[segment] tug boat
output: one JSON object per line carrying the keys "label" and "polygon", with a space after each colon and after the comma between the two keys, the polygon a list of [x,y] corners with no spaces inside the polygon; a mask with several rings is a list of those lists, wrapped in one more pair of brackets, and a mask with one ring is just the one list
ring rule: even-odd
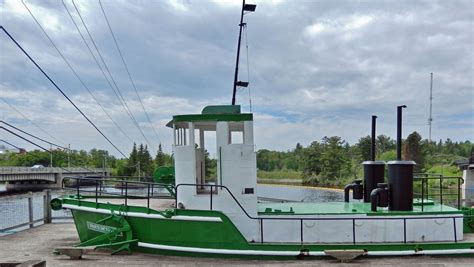
{"label": "tug boat", "polygon": [[[253,113],[240,113],[240,106],[206,106],[201,114],[175,115],[167,125],[172,129],[174,138],[173,148],[175,185],[141,182],[148,190],[143,196],[124,194],[117,196],[107,196],[106,192],[82,191],[79,186],[75,194],[65,195],[53,200],[51,204],[54,209],[71,209],[81,243],[77,246],[111,247],[116,254],[122,250],[171,255],[266,258],[293,257],[319,257],[340,253],[371,256],[466,254],[474,255],[474,242],[472,216],[473,210],[469,208],[459,209],[428,199],[426,194],[415,200],[413,196],[413,161],[395,161],[386,163],[377,161],[364,162],[364,183],[357,181],[345,187],[345,201],[313,203],[305,202],[290,202],[280,203],[258,202],[256,191],[257,181],[256,155],[253,132]],[[205,183],[205,134],[215,132],[217,155],[217,180],[213,183]],[[154,197],[149,188],[170,187],[173,197],[172,201]],[[388,183],[383,183],[385,166],[388,165]],[[139,182],[124,181],[125,186]],[[353,200],[349,200],[351,189]]]}
{"label": "tug boat", "polygon": [[[287,202],[281,203],[259,202],[257,195],[257,170],[252,113],[242,113],[239,105],[235,105],[235,91],[237,86],[248,86],[247,82],[237,81],[240,44],[244,11],[249,12],[255,11],[255,5],[246,4],[243,0],[232,105],[206,106],[200,114],[175,115],[167,125],[173,132],[174,169],[160,169],[156,183],[112,180],[123,185],[122,192],[111,194],[95,183],[95,190],[83,189],[78,182],[75,192],[52,200],[51,205],[53,209],[71,209],[80,240],[77,247],[112,248],[114,254],[124,251],[175,255],[212,257],[285,258],[314,258],[332,256],[342,259],[364,256],[444,255],[460,254],[474,255],[474,208],[461,206],[460,187],[464,179],[457,177],[457,206],[453,207],[443,203],[443,193],[438,194],[438,200],[430,198],[428,194],[431,177],[415,177],[413,171],[414,161],[401,161],[401,110],[404,106],[398,106],[397,160],[386,163],[375,160],[375,117],[372,118],[372,160],[364,163],[364,179],[356,181],[346,186],[344,202]],[[205,180],[205,135],[211,133],[215,138],[217,165],[217,179],[211,183]],[[466,179],[469,197],[474,196],[474,175],[472,169]],[[156,189],[167,192],[172,199],[164,199],[155,193]],[[421,195],[414,196],[414,185],[421,182]],[[128,188],[134,187],[144,187],[142,195]],[[446,177],[438,177],[441,191]],[[385,169],[388,169],[388,179],[385,183]],[[95,178],[77,178],[81,181]]]}

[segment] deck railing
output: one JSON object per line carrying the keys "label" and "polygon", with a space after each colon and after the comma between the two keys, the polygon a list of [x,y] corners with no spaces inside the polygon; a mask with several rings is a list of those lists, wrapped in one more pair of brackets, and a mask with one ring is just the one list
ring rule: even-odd
{"label": "deck railing", "polygon": [[[98,199],[104,196],[123,198],[125,207],[126,209],[128,205],[128,199],[145,199],[147,203],[147,208],[150,209],[150,199],[173,199],[175,194],[175,189],[174,185],[134,180],[138,177],[113,176],[109,176],[106,178],[76,177],[67,178],[70,181],[74,181],[73,185],[67,185],[67,182],[63,183],[63,187],[73,190],[77,196],[81,195],[86,197],[95,199],[96,206],[98,203]],[[140,177],[140,179],[150,179],[150,177]]]}
{"label": "deck railing", "polygon": [[45,190],[41,192],[29,192],[25,194],[18,194],[10,196],[4,196],[0,198],[0,209],[2,213],[0,217],[0,235],[14,232],[14,230],[31,228],[40,224],[47,224],[59,220],[72,219],[72,214],[68,211],[53,211],[50,206],[51,196],[52,198],[51,190]]}
{"label": "deck railing", "polygon": [[[456,205],[456,209],[460,209],[462,200],[461,195],[461,185],[465,182],[461,177],[451,176],[444,176],[440,174],[417,174],[414,178],[414,188],[421,183],[420,192],[414,192],[414,196],[421,198],[421,202],[419,204],[424,212],[425,200],[434,197],[441,204]],[[451,193],[449,192],[455,189],[455,193]],[[437,194],[432,192],[437,190]],[[450,199],[455,196],[454,200]]]}
{"label": "deck railing", "polygon": [[[125,211],[127,211],[128,205],[127,199],[147,199],[147,209],[150,210],[150,199],[157,198],[174,198],[175,202],[175,207],[178,207],[178,201],[179,189],[184,187],[203,188],[209,188],[209,192],[214,192],[218,187],[220,194],[224,192],[230,196],[232,200],[249,219],[258,221],[260,229],[260,241],[262,244],[266,240],[263,231],[265,223],[277,220],[286,220],[299,222],[300,228],[300,242],[304,245],[304,229],[303,225],[305,221],[351,221],[352,227],[352,244],[358,243],[356,236],[356,221],[368,221],[397,220],[403,223],[403,243],[407,243],[407,227],[406,222],[410,220],[432,220],[447,219],[452,220],[453,238],[454,242],[458,242],[456,219],[460,219],[460,214],[456,214],[443,216],[426,216],[420,217],[408,216],[400,218],[400,216],[394,217],[389,216],[377,217],[371,216],[367,217],[351,218],[332,217],[312,218],[292,216],[291,217],[271,216],[261,216],[255,217],[249,214],[231,191],[225,186],[221,185],[199,184],[179,184],[175,186],[157,183],[127,180],[121,180],[106,178],[101,179],[77,177],[72,179],[77,180],[76,186],[74,187],[76,195],[85,196],[81,193],[86,193],[85,197],[94,199],[98,208],[98,199],[105,195],[109,195],[124,198]],[[130,193],[130,185],[141,185],[142,189],[146,189],[146,193]],[[120,184],[122,187],[118,192],[109,192],[105,189],[111,186],[110,183]],[[158,188],[162,188],[166,190],[174,192],[174,194],[162,195],[157,195],[153,190]],[[95,181],[93,188],[85,189],[81,188],[81,182],[88,182]],[[215,210],[214,203],[214,194],[209,194],[209,210]],[[418,176],[415,180],[425,181],[431,179],[427,177],[419,178]],[[444,179],[451,179],[451,177],[444,177]],[[422,198],[426,196],[423,192]],[[462,181],[458,178],[458,183]],[[424,183],[421,188],[424,188]]]}
{"label": "deck railing", "polygon": [[[224,189],[238,206],[249,219],[259,221],[260,229],[260,242],[264,244],[264,221],[280,220],[295,221],[299,221],[300,229],[300,243],[304,244],[304,232],[303,221],[352,221],[352,243],[357,244],[356,235],[356,221],[398,220],[403,222],[403,243],[407,243],[407,233],[406,224],[407,220],[429,220],[452,219],[453,223],[453,238],[454,242],[458,243],[456,221],[459,217],[459,213],[457,216],[428,216],[418,217],[408,216],[403,218],[386,216],[382,217],[377,217],[349,218],[333,217],[313,218],[290,216],[292,217],[254,217],[249,214],[230,190],[226,186],[220,185],[196,184],[177,184],[176,188],[175,208],[178,204],[177,200],[178,198],[179,188],[188,186],[189,187],[209,187],[211,192],[216,188]],[[209,194],[209,210],[213,210],[213,194]]]}

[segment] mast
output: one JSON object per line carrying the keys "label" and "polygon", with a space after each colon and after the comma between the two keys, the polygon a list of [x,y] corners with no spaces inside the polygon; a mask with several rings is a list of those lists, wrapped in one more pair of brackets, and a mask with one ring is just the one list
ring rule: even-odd
{"label": "mast", "polygon": [[429,140],[431,143],[432,137],[432,120],[433,122],[432,115],[432,99],[433,99],[432,95],[433,77],[433,73],[431,73],[430,90],[430,106],[428,122],[429,126]]}
{"label": "mast", "polygon": [[243,0],[242,3],[241,17],[239,27],[239,34],[237,50],[237,54],[235,68],[233,87],[232,101],[232,105],[235,105],[236,97],[236,92],[237,86],[246,87],[247,87],[249,83],[247,82],[238,81],[238,70],[240,54],[241,40],[242,34],[242,30],[246,25],[247,24],[243,22],[244,11],[253,12],[255,11],[256,7],[256,5],[252,4],[245,4],[245,0]]}

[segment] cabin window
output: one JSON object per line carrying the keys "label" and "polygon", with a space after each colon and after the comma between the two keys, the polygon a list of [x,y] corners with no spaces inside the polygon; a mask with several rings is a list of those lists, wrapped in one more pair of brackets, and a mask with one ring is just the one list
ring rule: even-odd
{"label": "cabin window", "polygon": [[[199,140],[199,146],[197,150],[197,157],[196,155],[197,163],[197,184],[202,185],[197,187],[197,194],[211,194],[211,187],[206,185],[217,185],[217,159],[215,151],[216,137],[216,131],[209,131],[199,130],[199,135],[196,136],[196,140]],[[213,193],[216,194],[217,192],[217,188],[213,186]]]}
{"label": "cabin window", "polygon": [[230,144],[242,144],[244,143],[243,136],[244,136],[243,131],[231,131],[230,134]]}

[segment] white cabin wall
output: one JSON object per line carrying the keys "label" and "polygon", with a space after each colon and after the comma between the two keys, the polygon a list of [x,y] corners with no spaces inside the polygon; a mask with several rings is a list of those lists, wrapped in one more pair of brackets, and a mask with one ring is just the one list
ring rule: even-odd
{"label": "white cabin wall", "polygon": [[467,169],[463,171],[463,178],[464,182],[462,185],[462,199],[463,199],[466,206],[470,206],[474,204],[474,169]]}
{"label": "white cabin wall", "polygon": [[[173,146],[173,150],[175,161],[175,181],[176,185],[181,184],[196,184],[196,155],[195,150],[196,150],[194,145],[187,145],[185,146]],[[196,190],[195,187],[183,186],[178,189],[178,203],[180,202],[187,207],[191,203]]]}

